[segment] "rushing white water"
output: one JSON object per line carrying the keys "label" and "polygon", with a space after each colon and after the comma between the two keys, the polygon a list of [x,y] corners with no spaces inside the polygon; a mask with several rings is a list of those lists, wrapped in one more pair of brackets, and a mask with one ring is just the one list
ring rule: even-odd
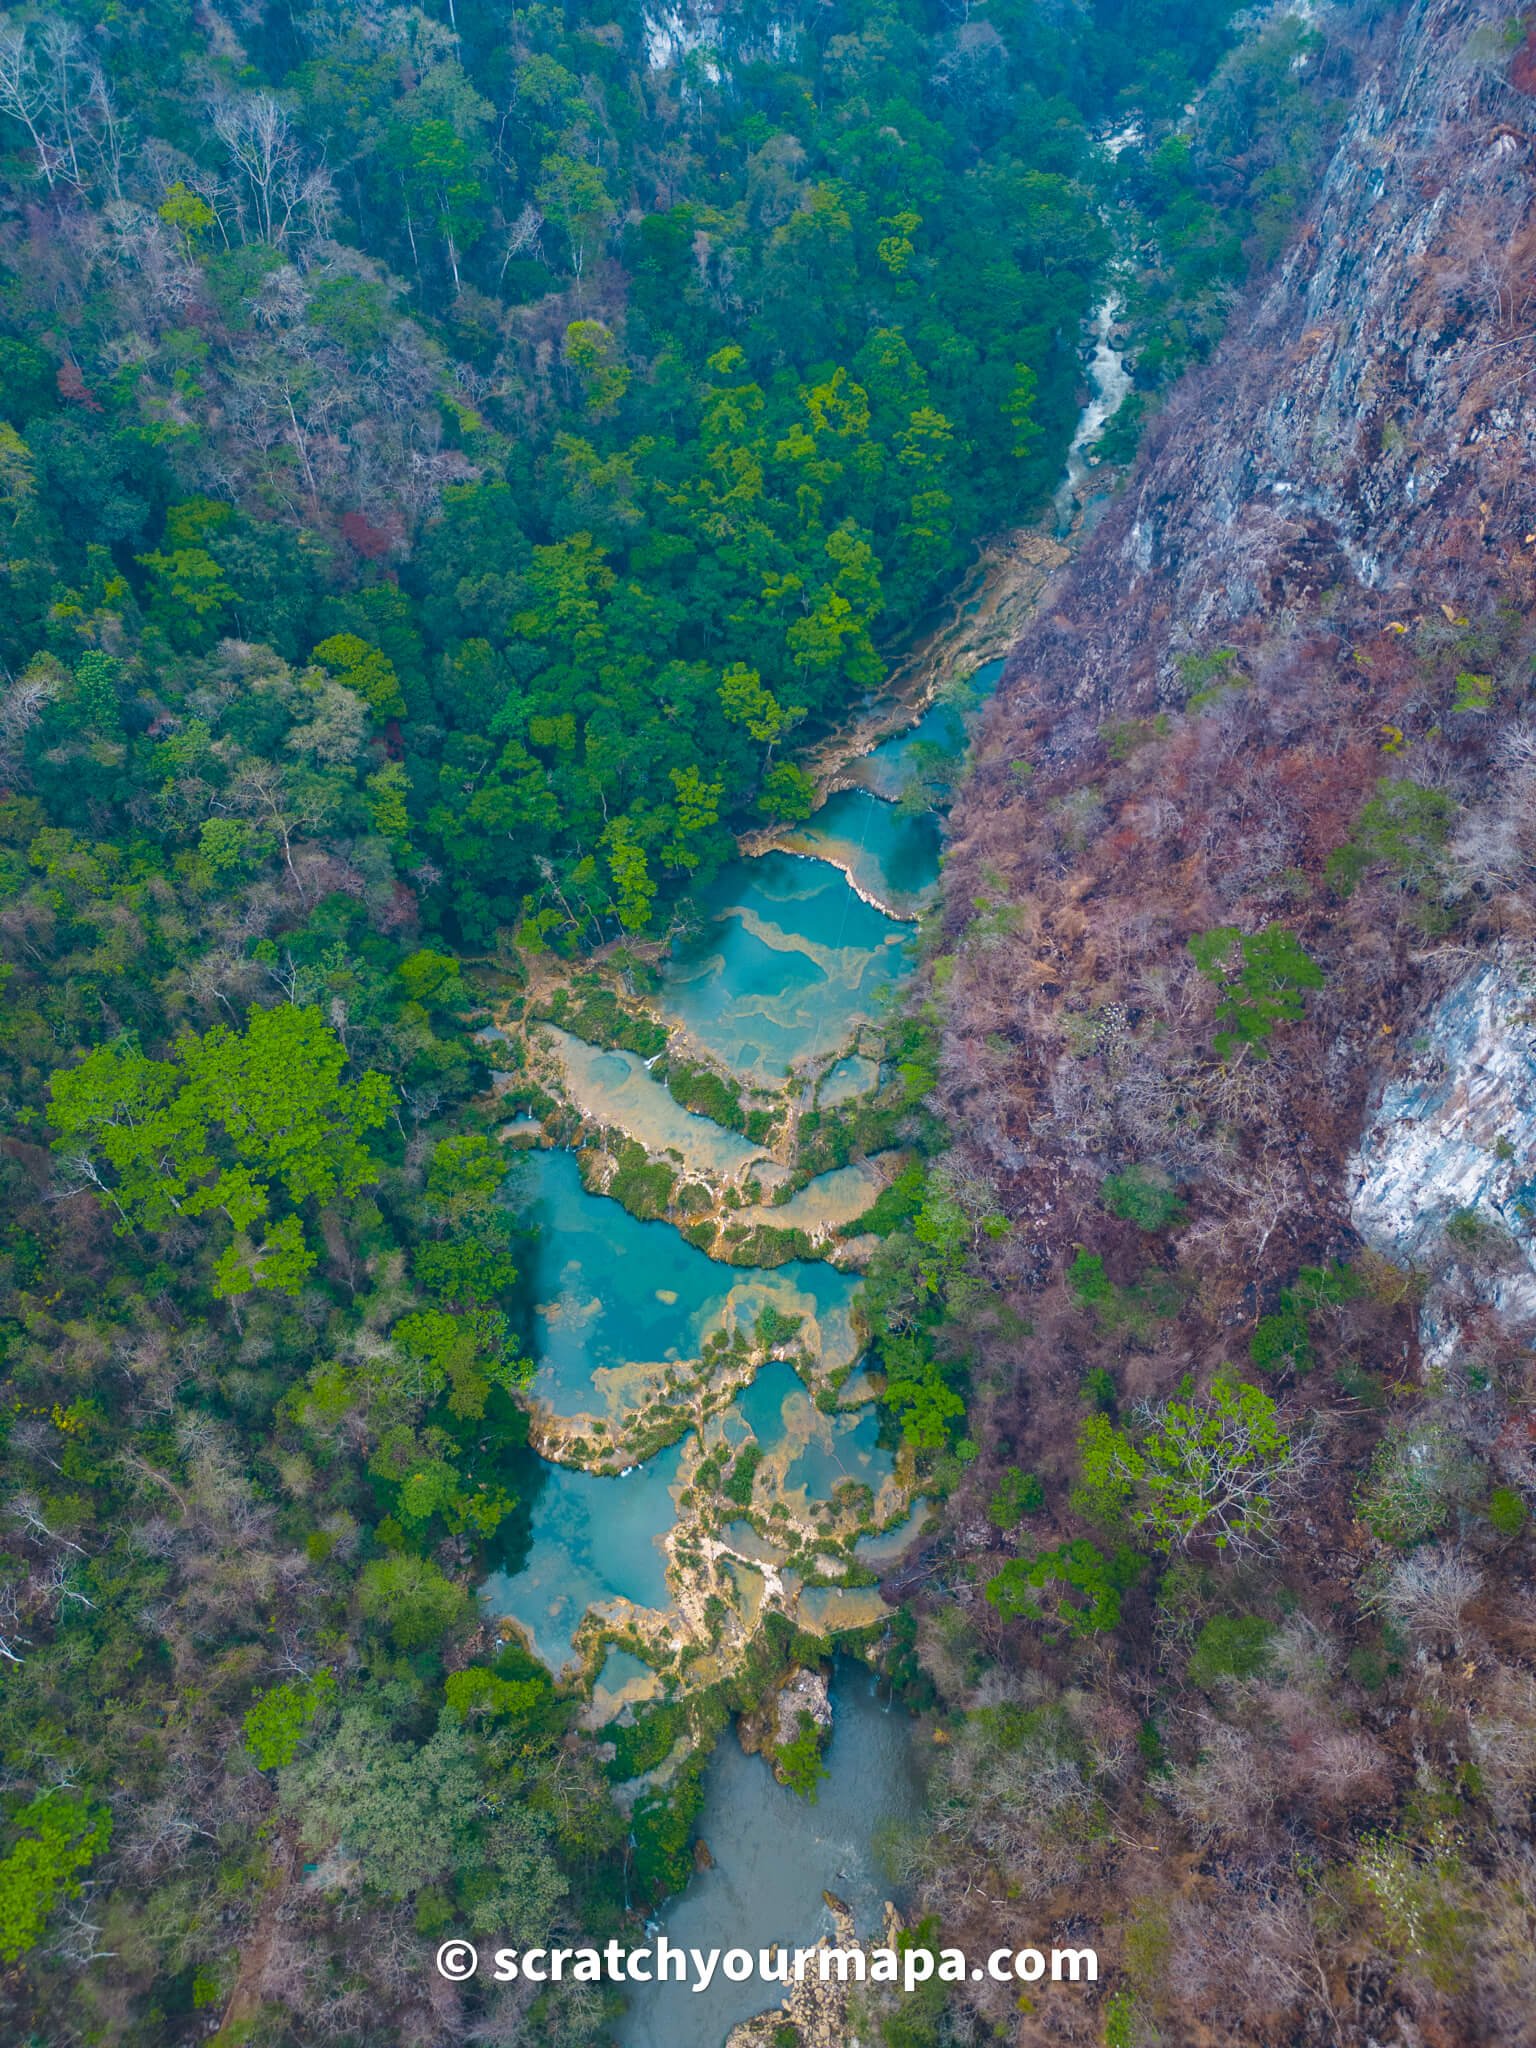
{"label": "rushing white water", "polygon": [[1130,391],[1132,379],[1121,352],[1114,346],[1113,332],[1122,307],[1121,294],[1112,288],[1095,312],[1091,327],[1094,346],[1089,368],[1091,394],[1082,412],[1068,450],[1065,472],[1054,501],[1057,531],[1063,534],[1070,529],[1076,508],[1079,488],[1093,466],[1092,446]]}

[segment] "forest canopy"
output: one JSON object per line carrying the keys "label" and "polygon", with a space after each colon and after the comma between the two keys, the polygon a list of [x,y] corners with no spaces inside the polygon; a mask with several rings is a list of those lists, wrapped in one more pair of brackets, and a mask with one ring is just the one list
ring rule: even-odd
{"label": "forest canopy", "polygon": [[[385,2010],[405,2041],[432,2032],[421,1942],[444,1927],[608,1933],[678,1880],[689,1823],[663,1804],[620,1814],[569,1698],[524,1651],[478,1640],[471,1594],[528,1472],[518,1202],[488,1120],[487,1019],[532,953],[669,930],[751,824],[806,815],[813,791],[795,753],[859,703],[985,539],[1042,511],[1080,406],[1082,329],[1114,259],[1111,204],[1133,210],[1151,387],[1206,347],[1251,255],[1230,216],[1250,174],[1271,175],[1297,135],[1292,40],[1238,67],[1225,0],[943,7],[908,0],[654,16],[633,5],[247,6],[229,15],[179,0],[75,0],[0,14],[0,1079],[5,1094],[0,1271],[0,1952],[7,2033],[141,2044],[220,2037],[366,2039]],[[935,1177],[888,1276],[893,1404],[914,1447],[946,1443],[965,1406],[936,1334],[974,1223]],[[1220,142],[1208,148],[1184,111],[1215,71]],[[1147,143],[1122,163],[1103,145],[1113,128]]]}
{"label": "forest canopy", "polygon": [[[459,944],[642,929],[726,856],[732,821],[804,813],[787,746],[859,695],[980,537],[1020,518],[1053,483],[1077,404],[1079,333],[1111,246],[1102,211],[1113,167],[1092,134],[1109,116],[1174,110],[1220,51],[1226,10],[1101,7],[1091,19],[1013,3],[961,27],[912,3],[842,8],[789,31],[753,12],[700,18],[685,52],[639,12],[532,7],[509,16],[471,0],[443,23],[424,13],[261,9],[210,43],[190,6],[22,11],[6,27],[0,112],[18,207],[9,232],[1,348],[10,569],[0,588],[0,653],[21,680],[7,730],[51,769],[67,824],[143,779],[167,797],[193,772],[189,746],[217,808],[241,743],[271,762],[311,827],[364,834],[406,876],[431,870],[424,915]],[[210,654],[225,640],[269,647],[311,704],[307,746],[235,703],[189,707]],[[276,788],[263,820],[208,842],[228,864],[272,835]]]}

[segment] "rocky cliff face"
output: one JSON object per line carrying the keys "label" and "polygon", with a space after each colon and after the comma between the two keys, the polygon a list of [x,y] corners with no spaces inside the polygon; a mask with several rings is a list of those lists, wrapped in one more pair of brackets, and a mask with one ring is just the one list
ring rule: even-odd
{"label": "rocky cliff face", "polygon": [[1528,1345],[1536,1322],[1536,1048],[1531,985],[1525,972],[1496,959],[1458,979],[1423,1019],[1406,1057],[1387,1075],[1347,1170],[1351,1220],[1365,1243],[1395,1263],[1430,1276],[1418,1321],[1421,1373],[1432,1385],[1492,1316],[1494,1326]]}
{"label": "rocky cliff face", "polygon": [[[958,947],[945,1066],[950,1107],[981,1169],[999,1178],[1033,1237],[1070,1243],[1073,1162],[1155,1150],[1209,1179],[1221,1164],[1198,1134],[1212,1119],[1253,1128],[1292,1250],[1347,1232],[1341,1171],[1395,1032],[1452,980],[1457,964],[1389,910],[1392,933],[1329,897],[1325,866],[1382,779],[1408,775],[1470,806],[1493,724],[1474,734],[1450,679],[1503,658],[1483,627],[1528,611],[1536,559],[1536,517],[1524,483],[1536,454],[1536,295],[1528,285],[1536,239],[1536,50],[1488,0],[1423,0],[1397,17],[1339,10],[1324,22],[1361,40],[1361,84],[1308,223],[1270,282],[1235,316],[1215,360],[1180,388],[1155,424],[1138,466],[1016,647],[990,717],[947,860],[949,922]],[[1183,947],[1190,932],[1231,922],[1251,931],[1280,917],[1315,941],[1329,982],[1279,1060],[1215,1084],[1187,1042],[1202,997]]]}
{"label": "rocky cliff face", "polygon": [[998,721],[1039,692],[1125,710],[1154,701],[1179,651],[1244,633],[1257,616],[1367,598],[1385,609],[1416,599],[1427,576],[1437,595],[1464,610],[1532,571],[1534,555],[1525,477],[1536,451],[1536,415],[1527,381],[1536,227],[1536,61],[1530,44],[1510,49],[1507,10],[1487,0],[1425,0],[1370,30],[1345,9],[1331,23],[1367,41],[1366,77],[1305,232],[1250,312],[1236,318],[1213,366],[1189,380],[1154,425],[1145,461],[1014,658]]}
{"label": "rocky cliff face", "polygon": [[1536,1043],[1530,986],[1494,962],[1457,982],[1427,1017],[1404,1066],[1387,1081],[1350,1166],[1351,1215],[1363,1239],[1400,1262],[1424,1264],[1442,1250],[1448,1226],[1456,1243],[1455,1218],[1479,1215],[1529,1254],[1535,1242],[1529,1163],[1536,1151]]}

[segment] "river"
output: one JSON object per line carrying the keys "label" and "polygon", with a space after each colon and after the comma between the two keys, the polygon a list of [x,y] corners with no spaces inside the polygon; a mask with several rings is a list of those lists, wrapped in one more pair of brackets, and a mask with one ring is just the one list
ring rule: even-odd
{"label": "river", "polygon": [[[602,1472],[528,1458],[513,1547],[482,1589],[488,1614],[509,1619],[550,1668],[585,1687],[593,1728],[720,1674],[719,1655],[700,1654],[699,1613],[713,1613],[719,1648],[744,1642],[770,1604],[833,1646],[838,1630],[871,1625],[886,1612],[872,1589],[829,1584],[839,1556],[868,1565],[888,1564],[917,1534],[924,1511],[876,1434],[876,1416],[849,1315],[858,1276],[814,1259],[763,1271],[721,1264],[664,1221],[642,1221],[583,1183],[575,1153],[554,1149],[525,1161],[517,1200],[532,1204],[536,1411],[564,1426],[566,1447]],[[729,865],[705,891],[699,927],[665,961],[654,1012],[763,1099],[830,1104],[878,1087],[881,1073],[862,1042],[909,967],[916,917],[938,889],[944,790],[964,755],[969,719],[1002,675],[998,659],[953,683],[913,726],[844,766],[841,789],[775,846]],[[827,1778],[815,1803],[798,1799],[728,1736],[707,1766],[701,1833],[715,1859],[660,1916],[670,1939],[700,1947],[812,1943],[831,1928],[822,1889],[846,1899],[868,1938],[889,1889],[875,1848],[882,1825],[912,1819],[918,1802],[908,1717],[881,1705],[866,1667],[838,1658]],[[555,1033],[570,1097],[599,1124],[621,1129],[693,1170],[772,1178],[747,1141],[679,1108],[640,1060]],[[660,1989],[637,1998],[618,2029],[623,2048],[719,2048],[731,2026],[774,2001],[753,1982],[694,1996]],[[1129,386],[1112,338],[1120,301],[1110,293],[1093,318],[1092,393],[1074,436],[1057,508],[1071,516],[1093,441]],[[739,1521],[687,1523],[699,1459],[727,1461],[754,1443],[763,1475],[747,1487],[750,1512]],[[835,1222],[868,1202],[856,1167],[825,1174],[794,1197],[802,1215]],[[800,1355],[740,1364],[766,1312],[792,1331]],[[684,1418],[623,1471],[613,1470],[626,1439],[656,1416]],[[783,1208],[740,1211],[745,1218],[798,1221]],[[723,1407],[709,1392],[723,1382],[735,1391]]]}
{"label": "river", "polygon": [[[746,1755],[730,1737],[719,1745],[708,1769],[699,1832],[714,1860],[668,1908],[661,1922],[670,1941],[691,1948],[809,1946],[834,1927],[820,1894],[830,1890],[850,1908],[863,1937],[879,1931],[883,1902],[893,1893],[878,1855],[882,1832],[916,1820],[921,1798],[906,1713],[887,1704],[873,1675],[863,1665],[841,1656],[835,1660],[832,1687],[833,1733],[824,1756],[827,1772],[813,1804],[778,1784],[763,1757]],[[773,2004],[772,1989],[753,1979],[736,1985],[719,1978],[700,1994],[657,1986],[634,1995],[618,2036],[624,2048],[719,2048],[732,2027]]]}
{"label": "river", "polygon": [[[792,1363],[763,1362],[719,1415],[620,1474],[604,1475],[528,1457],[514,1480],[526,1500],[501,1565],[482,1590],[489,1613],[509,1618],[550,1668],[588,1686],[594,1728],[668,1695],[668,1620],[687,1593],[672,1560],[694,1447],[758,1445],[764,1474],[754,1488],[755,1515],[717,1530],[728,1577],[713,1579],[746,1632],[772,1603],[833,1646],[836,1629],[878,1623],[887,1613],[874,1588],[805,1584],[773,1518],[782,1502],[802,1526],[861,1488],[879,1533],[860,1537],[848,1553],[864,1567],[884,1568],[917,1538],[926,1509],[898,1485],[894,1454],[879,1443],[872,1385],[860,1371],[841,1382],[837,1407],[813,1400]],[[879,1087],[879,1065],[851,1047],[908,969],[914,917],[936,892],[943,830],[935,810],[898,802],[913,783],[952,773],[968,740],[967,720],[996,684],[1004,664],[993,660],[912,726],[848,765],[851,782],[778,847],[731,864],[706,892],[702,925],[667,962],[655,1010],[747,1083],[782,1089],[788,1067],[829,1105]],[[531,1253],[535,1406],[596,1440],[600,1424],[618,1438],[661,1390],[670,1390],[730,1330],[754,1327],[765,1306],[798,1321],[821,1373],[856,1367],[859,1349],[849,1314],[858,1276],[821,1261],[793,1261],[767,1271],[721,1265],[664,1221],[642,1221],[583,1185],[575,1152],[542,1148],[518,1164],[515,1198],[538,1226]],[[810,1945],[833,1929],[823,1890],[846,1901],[865,1939],[878,1932],[883,1901],[894,1895],[877,1849],[882,1828],[914,1820],[919,1799],[909,1717],[880,1698],[868,1667],[840,1655],[835,1661],[826,1776],[813,1803],[778,1785],[767,1762],[725,1737],[707,1765],[699,1833],[715,1858],[660,1915],[669,1939],[695,1947]],[[680,1110],[636,1055],[602,1053],[563,1033],[555,1035],[571,1092],[598,1121],[647,1137],[652,1150],[741,1175],[753,1170],[750,1144]],[[616,2030],[622,2048],[719,2048],[732,2026],[774,2002],[771,1986],[720,1982],[699,1996],[664,1987],[637,1997]],[[850,1212],[868,1206],[859,1166],[832,1171],[763,1216],[791,1225],[808,1211],[831,1217],[851,1176]],[[615,1632],[595,1664],[577,1634],[594,1622]],[[637,1657],[635,1627],[651,1632]]]}
{"label": "river", "polygon": [[1090,397],[1083,410],[1068,451],[1065,472],[1054,500],[1057,533],[1069,533],[1079,505],[1081,488],[1093,465],[1093,446],[1132,388],[1132,377],[1112,336],[1123,306],[1119,293],[1111,291],[1094,314],[1091,328],[1092,352],[1089,363]]}

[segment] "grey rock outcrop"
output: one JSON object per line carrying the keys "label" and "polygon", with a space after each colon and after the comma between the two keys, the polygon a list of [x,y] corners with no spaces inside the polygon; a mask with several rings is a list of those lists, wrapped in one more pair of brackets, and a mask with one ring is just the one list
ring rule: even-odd
{"label": "grey rock outcrop", "polygon": [[1446,1225],[1460,1212],[1495,1222],[1536,1259],[1536,990],[1506,966],[1491,962],[1450,988],[1425,1021],[1415,1059],[1405,1072],[1389,1080],[1361,1138],[1349,1179],[1351,1218],[1365,1242],[1402,1264],[1430,1264],[1443,1249]]}
{"label": "grey rock outcrop", "polygon": [[1386,1082],[1347,1172],[1351,1219],[1366,1243],[1400,1265],[1421,1267],[1432,1277],[1418,1326],[1423,1366],[1430,1373],[1451,1362],[1460,1343],[1466,1306],[1480,1303],[1516,1329],[1536,1321],[1536,983],[1508,963],[1493,961],[1466,975],[1442,996],[1422,1025],[1410,1066]]}

